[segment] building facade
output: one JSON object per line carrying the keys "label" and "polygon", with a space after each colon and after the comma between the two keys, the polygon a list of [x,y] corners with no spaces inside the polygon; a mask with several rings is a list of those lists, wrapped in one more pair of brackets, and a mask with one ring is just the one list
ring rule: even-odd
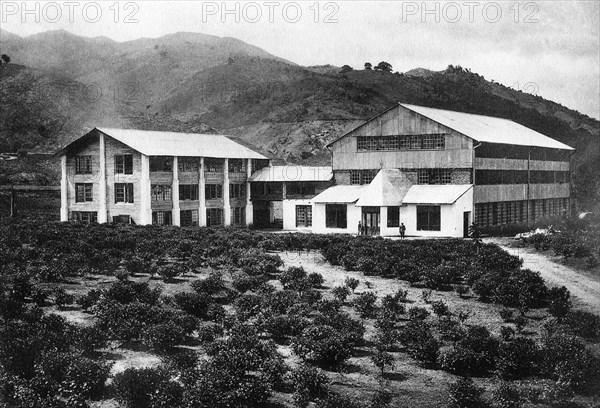
{"label": "building facade", "polygon": [[100,222],[122,222],[126,223],[185,226],[252,225],[254,212],[250,198],[250,177],[252,172],[269,165],[269,159],[261,154],[232,140],[226,136],[118,129],[96,128],[59,151],[62,171],[61,184],[61,221]]}
{"label": "building facade", "polygon": [[331,167],[319,167],[289,165],[285,166],[273,166],[265,167],[255,173],[250,177],[251,187],[251,199],[254,210],[254,226],[258,228],[270,228],[311,232],[313,223],[312,217],[313,209],[311,200],[317,195],[331,186],[333,175]]}
{"label": "building facade", "polygon": [[343,233],[390,236],[398,234],[402,225],[407,235],[434,237],[464,237],[472,223],[491,231],[511,226],[531,226],[540,221],[552,221],[570,213],[570,158],[575,149],[509,120],[404,104],[398,104],[330,143],[332,167],[271,166],[267,157],[225,136],[97,128],[60,150],[62,169],[61,220],[188,226],[237,225],[321,233]]}
{"label": "building facade", "polygon": [[398,224],[404,224],[407,235],[426,236],[466,236],[471,222],[487,230],[511,225],[530,225],[541,220],[564,216],[570,211],[570,165],[571,147],[509,120],[404,104],[398,104],[330,143],[335,187],[313,198],[315,231],[398,235]]}

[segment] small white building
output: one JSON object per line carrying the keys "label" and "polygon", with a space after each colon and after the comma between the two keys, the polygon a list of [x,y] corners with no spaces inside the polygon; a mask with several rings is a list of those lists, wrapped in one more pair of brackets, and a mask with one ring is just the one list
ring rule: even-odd
{"label": "small white building", "polygon": [[313,231],[320,233],[346,233],[366,235],[398,236],[401,223],[406,227],[405,235],[439,237],[452,237],[463,236],[470,220],[465,214],[469,215],[472,208],[473,188],[470,184],[452,185],[413,185],[404,173],[397,169],[382,169],[368,185],[351,185],[333,186],[317,196],[312,200],[314,208],[313,215]]}

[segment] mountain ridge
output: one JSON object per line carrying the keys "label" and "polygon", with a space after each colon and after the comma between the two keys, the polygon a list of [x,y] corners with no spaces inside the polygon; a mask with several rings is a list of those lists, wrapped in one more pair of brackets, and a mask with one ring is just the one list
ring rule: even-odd
{"label": "mountain ridge", "polygon": [[[0,113],[0,150],[54,148],[79,136],[88,128],[106,122],[147,129],[185,131],[208,128],[240,138],[283,160],[294,163],[325,164],[331,158],[325,144],[348,130],[398,102],[507,118],[576,148],[576,167],[583,167],[584,181],[579,185],[592,186],[591,176],[600,166],[600,121],[554,102],[486,80],[482,75],[451,65],[440,73],[419,67],[403,74],[361,70],[344,70],[332,65],[304,67],[274,56],[255,46],[236,39],[189,32],[175,33],[153,39],[139,39],[121,43],[84,39],[69,33],[38,34],[35,41],[25,41],[20,37],[5,36],[2,30],[0,51],[11,56],[11,64],[1,66],[0,91],[9,108]],[[32,96],[39,83],[47,88],[47,95],[37,100]],[[75,36],[77,46],[61,43],[65,36]]]}

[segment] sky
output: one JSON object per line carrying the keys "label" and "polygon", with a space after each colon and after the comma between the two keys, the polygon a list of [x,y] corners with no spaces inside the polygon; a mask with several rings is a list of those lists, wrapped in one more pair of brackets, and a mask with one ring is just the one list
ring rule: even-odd
{"label": "sky", "polygon": [[523,91],[536,94],[600,120],[600,5],[599,1],[408,1],[234,1],[70,1],[30,2],[0,0],[0,28],[18,35],[25,36],[49,30],[62,29],[88,37],[105,36],[120,42],[145,37],[157,37],[171,33],[184,31],[236,38],[259,47],[275,55],[302,65],[348,65],[361,70],[365,62],[377,63],[383,60],[391,63],[395,71],[403,72],[415,68],[443,70],[450,64],[468,68],[486,78]]}

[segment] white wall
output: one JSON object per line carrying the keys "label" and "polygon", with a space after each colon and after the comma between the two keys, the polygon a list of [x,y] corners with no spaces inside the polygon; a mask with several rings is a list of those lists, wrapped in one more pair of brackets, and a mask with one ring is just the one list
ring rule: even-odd
{"label": "white wall", "polygon": [[383,236],[399,236],[399,227],[387,227],[388,211],[388,207],[381,207],[380,224],[380,235]]}
{"label": "white wall", "polygon": [[361,219],[361,208],[357,207],[353,204],[347,204],[347,228],[343,229],[335,228],[326,228],[326,205],[321,203],[313,203],[313,232],[318,233],[344,233],[357,234],[358,230],[358,224]]}
{"label": "white wall", "polygon": [[[310,200],[291,200],[287,199],[283,201],[283,206],[282,210],[283,214],[283,230],[296,230],[306,232],[311,232],[313,228],[296,227],[296,205],[302,205],[311,206]],[[314,224],[314,207],[313,209],[313,226]]]}
{"label": "white wall", "polygon": [[463,214],[466,210],[471,212],[471,222],[473,215],[473,189],[470,189],[453,204],[441,205],[441,231],[417,231],[416,226],[416,205],[413,204],[402,206],[400,210],[400,222],[405,224],[406,228],[406,235],[429,237],[463,237]]}

